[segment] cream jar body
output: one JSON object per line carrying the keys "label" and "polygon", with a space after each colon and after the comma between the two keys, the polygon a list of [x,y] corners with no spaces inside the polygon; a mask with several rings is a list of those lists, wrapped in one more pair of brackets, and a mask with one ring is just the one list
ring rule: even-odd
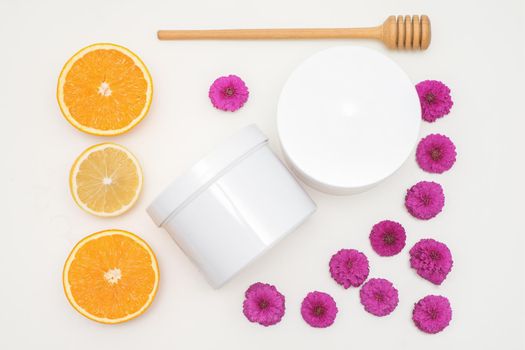
{"label": "cream jar body", "polygon": [[197,164],[185,175],[177,180],[160,195],[148,209],[150,215],[158,225],[166,229],[184,252],[199,268],[213,287],[218,288],[274,244],[305,221],[316,209],[315,205],[288,170],[269,148],[266,137],[254,126],[249,126],[230,139],[215,152]]}

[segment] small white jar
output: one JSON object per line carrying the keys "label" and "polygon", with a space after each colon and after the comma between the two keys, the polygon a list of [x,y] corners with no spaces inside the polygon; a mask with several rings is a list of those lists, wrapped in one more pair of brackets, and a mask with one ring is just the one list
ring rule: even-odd
{"label": "small white jar", "polygon": [[179,246],[204,274],[211,285],[217,289],[270,247],[304,222],[317,209],[314,203],[283,164],[269,148],[266,136],[254,125],[250,125],[229,139],[214,152],[193,166],[189,172],[177,179],[155,199],[146,211],[157,225],[166,229]]}

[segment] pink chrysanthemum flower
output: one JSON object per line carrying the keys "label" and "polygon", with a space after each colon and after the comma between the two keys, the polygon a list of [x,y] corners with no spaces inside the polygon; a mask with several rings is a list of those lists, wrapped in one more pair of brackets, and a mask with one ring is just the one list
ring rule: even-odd
{"label": "pink chrysanthemum flower", "polygon": [[363,285],[360,290],[360,300],[366,311],[376,316],[385,316],[394,311],[398,304],[399,300],[397,290],[391,282],[385,279],[377,278],[372,278]]}
{"label": "pink chrysanthemum flower", "polygon": [[280,322],[285,312],[285,297],[273,285],[257,282],[250,286],[245,293],[245,299],[243,303],[243,313],[249,321],[258,323],[264,326],[269,326]]}
{"label": "pink chrysanthemum flower", "polygon": [[432,239],[422,239],[413,246],[410,250],[410,266],[415,269],[420,276],[429,281],[437,285],[439,285],[445,280],[453,265],[453,261],[451,253],[449,249],[445,244]]}
{"label": "pink chrysanthemum flower", "polygon": [[421,181],[416,184],[409,189],[408,188],[405,200],[405,205],[410,214],[418,219],[427,220],[433,218],[442,211],[445,203],[445,197],[441,185],[435,182]]}
{"label": "pink chrysanthemum flower", "polygon": [[456,160],[456,148],[454,144],[447,136],[439,134],[430,134],[421,140],[417,146],[416,155],[416,159],[421,169],[430,173],[438,173],[440,174],[450,169],[454,164]]}
{"label": "pink chrysanthemum flower", "polygon": [[452,311],[450,303],[446,297],[435,295],[428,295],[417,302],[414,307],[412,317],[415,324],[422,332],[433,334],[438,333],[448,326],[452,318]]}
{"label": "pink chrysanthemum flower", "polygon": [[384,220],[374,225],[372,229],[369,237],[372,247],[377,254],[381,256],[392,256],[397,254],[404,248],[406,237],[405,231],[402,225],[394,221]]}
{"label": "pink chrysanthemum flower", "polygon": [[346,289],[351,286],[356,287],[360,286],[367,278],[369,273],[369,263],[367,257],[362,253],[353,249],[341,249],[331,257],[329,264],[329,268],[332,278]]}
{"label": "pink chrysanthemum flower", "polygon": [[450,93],[450,89],[442,82],[434,80],[426,80],[417,84],[416,88],[420,101],[422,112],[422,118],[428,122],[433,122],[437,119],[440,118],[449,113],[453,103]]}
{"label": "pink chrysanthemum flower", "polygon": [[302,302],[301,307],[301,314],[303,318],[310,326],[318,328],[326,328],[334,323],[338,310],[336,303],[332,297],[329,294],[317,291],[315,291],[307,294],[307,295]]}
{"label": "pink chrysanthemum flower", "polygon": [[209,92],[209,97],[214,107],[221,110],[234,112],[243,106],[249,97],[249,92],[247,87],[242,79],[235,75],[230,75],[217,78],[210,87]]}

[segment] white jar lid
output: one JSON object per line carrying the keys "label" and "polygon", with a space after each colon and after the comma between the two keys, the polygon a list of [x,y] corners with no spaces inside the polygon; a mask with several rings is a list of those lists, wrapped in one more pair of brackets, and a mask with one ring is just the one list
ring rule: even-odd
{"label": "white jar lid", "polygon": [[307,184],[324,192],[336,194],[348,194],[365,190],[387,177],[397,170],[408,157],[418,139],[421,117],[420,104],[414,85],[405,73],[394,61],[376,51],[362,47],[342,46],[322,51],[307,59],[291,74],[282,91],[278,107],[278,132],[285,156],[295,173]]}
{"label": "white jar lid", "polygon": [[147,209],[147,211],[157,226],[161,226],[169,217],[177,212],[195,196],[205,189],[218,177],[256,147],[267,142],[267,137],[253,124],[246,127],[228,139],[213,152],[193,166],[189,171],[172,182],[153,202]]}

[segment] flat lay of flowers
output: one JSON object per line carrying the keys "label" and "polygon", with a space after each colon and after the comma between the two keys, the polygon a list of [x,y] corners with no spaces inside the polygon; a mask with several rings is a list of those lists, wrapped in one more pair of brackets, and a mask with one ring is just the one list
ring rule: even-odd
{"label": "flat lay of flowers", "polygon": [[225,111],[233,112],[239,109],[247,102],[249,95],[248,88],[243,80],[239,77],[235,75],[229,75],[217,78],[212,84],[209,90],[209,97],[212,104],[215,108]]}
{"label": "flat lay of flowers", "polygon": [[[384,278],[376,277],[368,279],[371,268],[368,257],[362,252],[353,248],[342,248],[333,254],[328,262],[330,275],[334,281],[345,289],[358,288],[360,302],[366,312],[377,317],[385,317],[396,311],[401,296],[393,282]],[[442,284],[453,269],[453,256],[447,245],[432,238],[424,238],[415,243],[409,250],[409,265],[421,278],[438,286]],[[274,286],[257,282],[248,288],[242,310],[248,320],[266,326],[273,325],[279,322],[284,314],[284,297]],[[415,161],[424,172],[432,174],[441,174],[451,169],[456,161],[456,147],[450,138],[441,134],[430,134],[420,140],[415,153]],[[435,217],[443,211],[445,204],[445,195],[442,185],[434,181],[422,180],[411,186],[405,193],[404,204],[407,211],[414,219],[427,221]],[[449,326],[452,319],[452,308],[449,300],[445,296],[429,294],[413,304],[412,321],[420,331],[430,334],[439,333]],[[406,246],[407,234],[402,224],[396,221],[385,219],[374,224],[369,234],[370,248],[379,256],[387,259],[401,253]],[[339,313],[348,311],[338,307],[333,297],[326,292],[313,291],[308,293],[301,303],[300,314],[307,324],[315,328],[327,328],[334,324]],[[433,122],[449,113],[453,105],[449,89],[444,83],[434,80],[426,80],[417,84],[416,88],[420,100],[423,120]]]}
{"label": "flat lay of flowers", "polygon": [[[298,311],[307,326],[320,329],[333,326],[348,310],[330,294],[331,287],[352,295],[358,295],[360,303],[367,314],[377,317],[386,317],[395,312],[401,299],[397,281],[384,278],[372,265],[364,250],[369,249],[381,259],[388,259],[403,253],[408,266],[422,279],[438,287],[444,283],[453,268],[453,255],[446,243],[427,237],[413,243],[402,222],[385,218],[374,223],[368,232],[361,232],[368,237],[369,247],[341,247],[327,256],[327,271],[334,284],[305,292]],[[64,266],[63,283],[66,296],[74,308],[88,318],[103,323],[121,323],[136,317],[148,307],[158,290],[159,274],[156,256],[141,238],[125,230],[105,230],[86,237],[74,248]],[[109,136],[125,133],[144,118],[152,99],[152,80],[148,70],[128,49],[112,44],[94,44],[79,51],[64,68],[58,83],[58,102],[64,117],[77,128],[91,134]],[[70,175],[70,188],[74,201],[85,211],[98,216],[117,216],[131,208],[139,196],[142,186],[142,173],[138,160],[126,148],[110,143],[93,146],[85,150],[73,164]],[[132,99],[135,104],[130,115],[111,122],[88,113],[92,107],[80,100],[74,100],[77,90],[70,88],[84,78],[78,67],[89,65],[99,68],[104,62],[108,71],[118,69],[119,65],[128,64],[126,71],[138,73],[126,75],[127,85],[141,88],[141,98]],[[265,327],[271,327],[281,323],[287,311],[285,289],[270,283],[257,281],[246,288],[241,312],[249,322]],[[415,151],[415,161],[423,173],[437,176],[452,169],[457,159],[456,146],[448,136],[432,132],[420,140]],[[404,203],[409,219],[428,221],[439,215],[445,209],[445,191],[441,184],[430,179],[423,179],[409,187],[404,194]],[[414,325],[423,332],[433,334],[443,331],[452,320],[452,305],[445,296],[429,294],[414,303],[412,318]],[[250,96],[250,91],[244,80],[234,73],[216,78],[209,87],[208,97],[213,107],[224,112],[236,112],[246,104]],[[449,114],[453,105],[450,89],[442,81],[426,80],[415,85],[421,108],[421,119],[431,123]],[[97,100],[109,117],[118,111],[119,98],[129,98],[127,93],[118,90],[123,82],[107,80],[97,85]],[[129,269],[140,271],[134,281],[120,282]],[[103,273],[98,275],[78,273],[88,265]],[[250,135],[257,135],[257,146],[267,139],[253,127]],[[116,307],[113,299],[95,296],[112,294],[118,302]],[[225,280],[210,281],[217,288]],[[245,136],[241,144],[248,142],[249,138]],[[407,240],[411,246],[406,255]],[[101,299],[95,306],[92,299]],[[158,220],[154,209],[152,219]],[[142,299],[141,306],[134,299]],[[241,221],[235,215],[234,222]]]}
{"label": "flat lay of flowers", "polygon": [[449,249],[445,244],[432,239],[422,239],[413,246],[410,250],[410,266],[423,278],[439,286],[446,278],[452,268],[453,262],[451,253]]}
{"label": "flat lay of flowers", "polygon": [[350,287],[358,287],[367,279],[369,272],[369,263],[367,257],[362,253],[354,249],[342,249],[332,256],[329,263],[330,274],[335,281],[346,289]]}
{"label": "flat lay of flowers", "polygon": [[249,321],[258,323],[264,326],[269,326],[280,322],[285,312],[285,297],[277,290],[275,286],[258,282],[249,287],[245,294],[245,300],[243,304],[243,310],[244,314]]}
{"label": "flat lay of flowers", "polygon": [[409,213],[416,218],[424,220],[428,220],[433,218],[441,212],[445,204],[445,197],[442,186],[438,183],[431,181],[421,181],[409,188],[405,197],[405,205]]}
{"label": "flat lay of flowers", "polygon": [[406,239],[405,230],[402,225],[394,221],[384,220],[373,226],[372,230],[369,237],[373,249],[379,256],[392,256],[398,254],[404,248]]}
{"label": "flat lay of flowers", "polygon": [[523,209],[525,163],[519,158],[525,121],[521,108],[521,85],[525,78],[525,0],[483,1],[346,1],[138,0],[134,1],[0,0],[0,25],[4,48],[0,105],[3,112],[3,241],[0,294],[5,306],[0,317],[0,350],[429,350],[525,350],[525,274],[523,270],[525,235],[519,222]]}
{"label": "flat lay of flowers", "polygon": [[338,311],[336,303],[330,295],[323,292],[315,291],[307,294],[301,305],[301,314],[306,323],[315,328],[325,328],[331,326],[335,321]]}
{"label": "flat lay of flowers", "polygon": [[428,122],[434,122],[438,119],[443,117],[449,113],[453,105],[450,88],[440,81],[434,80],[426,80],[417,84],[416,87],[420,100],[422,112],[422,119]]}
{"label": "flat lay of flowers", "polygon": [[391,282],[385,279],[379,278],[372,278],[364,284],[360,291],[360,300],[366,311],[376,316],[385,316],[394,311],[397,306],[399,301],[398,292]]}
{"label": "flat lay of flowers", "polygon": [[414,306],[412,318],[417,328],[426,333],[432,334],[440,332],[448,326],[452,318],[452,311],[450,303],[446,297],[435,295],[428,295],[417,302]]}
{"label": "flat lay of flowers", "polygon": [[416,157],[417,162],[421,169],[430,173],[442,173],[452,168],[456,160],[456,151],[455,146],[451,140],[447,136],[439,134],[430,134],[421,140],[417,146]]}

